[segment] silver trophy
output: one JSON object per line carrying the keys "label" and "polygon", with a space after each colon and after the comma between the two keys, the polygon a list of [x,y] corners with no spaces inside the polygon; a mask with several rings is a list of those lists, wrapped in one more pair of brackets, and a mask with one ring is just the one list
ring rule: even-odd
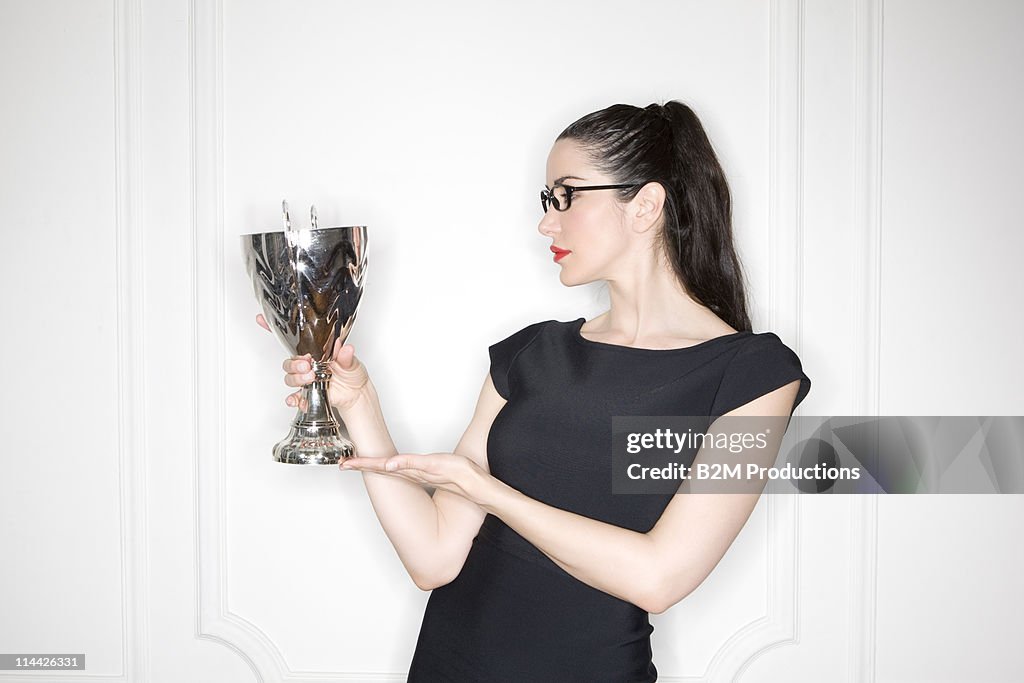
{"label": "silver trophy", "polygon": [[284,230],[240,235],[241,245],[246,268],[268,324],[275,335],[292,355],[311,354],[315,379],[303,388],[306,410],[300,405],[288,436],[273,447],[273,459],[278,462],[296,464],[336,464],[342,459],[355,455],[355,450],[339,417],[328,401],[327,389],[330,378],[329,362],[337,339],[346,340],[354,322],[361,298],[367,266],[366,226],[318,228],[316,208],[311,206],[311,229],[292,229],[287,202],[282,202]]}

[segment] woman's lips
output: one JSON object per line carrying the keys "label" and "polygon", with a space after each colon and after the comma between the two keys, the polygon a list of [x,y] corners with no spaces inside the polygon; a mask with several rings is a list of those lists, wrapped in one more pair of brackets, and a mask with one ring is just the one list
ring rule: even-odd
{"label": "woman's lips", "polygon": [[571,251],[557,248],[558,247],[551,246],[550,249],[554,254],[553,261],[558,262],[567,255],[571,253]]}

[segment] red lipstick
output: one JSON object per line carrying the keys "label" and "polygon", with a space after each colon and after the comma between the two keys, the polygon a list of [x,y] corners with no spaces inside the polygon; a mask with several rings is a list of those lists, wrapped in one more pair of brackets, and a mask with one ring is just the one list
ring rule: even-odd
{"label": "red lipstick", "polygon": [[560,249],[552,245],[550,249],[554,254],[553,261],[558,262],[572,251]]}

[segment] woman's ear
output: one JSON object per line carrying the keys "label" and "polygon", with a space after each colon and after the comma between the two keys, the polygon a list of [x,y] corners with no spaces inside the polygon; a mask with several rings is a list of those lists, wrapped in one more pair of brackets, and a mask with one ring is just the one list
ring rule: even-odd
{"label": "woman's ear", "polygon": [[666,195],[664,187],[658,182],[652,181],[645,184],[631,201],[633,224],[633,229],[637,232],[645,232],[657,224],[664,207]]}

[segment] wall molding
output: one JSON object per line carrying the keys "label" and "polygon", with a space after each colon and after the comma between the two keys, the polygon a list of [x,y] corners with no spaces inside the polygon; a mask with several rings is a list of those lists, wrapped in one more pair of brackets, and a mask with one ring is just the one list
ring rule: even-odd
{"label": "wall molding", "polygon": [[802,328],[803,280],[803,174],[804,161],[803,136],[804,0],[773,0],[771,6],[770,71],[769,83],[770,113],[770,159],[768,233],[769,255],[769,328],[799,352]]}
{"label": "wall molding", "polygon": [[225,389],[224,273],[223,166],[223,0],[189,0],[189,50],[190,138],[192,142],[191,191],[192,210],[190,227],[192,302],[192,337],[195,341],[191,354],[193,386],[193,489],[196,493],[194,516],[194,536],[196,544],[196,637],[223,645],[237,654],[250,668],[258,681],[286,681],[290,683],[329,681],[384,681],[400,683],[406,680],[406,673],[382,673],[291,670],[278,646],[259,626],[230,611],[227,601],[227,569]]}
{"label": "wall molding", "polygon": [[[882,164],[884,0],[856,0],[856,53],[854,169],[855,248],[854,271],[854,329],[864,329],[864,336],[851,335],[853,415],[879,416],[881,373],[880,360],[881,310]],[[850,590],[851,640],[849,681],[873,683],[876,676],[877,581],[878,561],[878,493],[854,496],[851,506]]]}
{"label": "wall molding", "polygon": [[119,473],[122,557],[122,596],[124,649],[122,659],[123,681],[147,681],[150,677],[150,626],[148,518],[148,473],[146,440],[145,333],[145,280],[144,276],[145,234],[142,217],[143,179],[142,142],[142,0],[114,0],[115,121],[114,126],[116,199],[116,228],[118,365]]}
{"label": "wall molding", "polygon": [[188,21],[189,109],[191,152],[191,217],[190,226],[192,305],[191,330],[194,343],[190,357],[193,381],[193,466],[195,565],[197,587],[195,637],[222,644],[241,656],[261,683],[265,674],[281,668],[272,650],[259,641],[260,634],[231,618],[227,612],[226,567],[224,390],[223,363],[224,358],[222,244],[223,240],[222,17],[222,1],[190,0]]}
{"label": "wall molding", "polygon": [[[142,133],[142,19],[141,0],[113,0],[113,69],[114,101],[113,134],[115,233],[115,295],[117,354],[117,431],[121,604],[121,673],[114,675],[84,674],[80,672],[47,672],[46,680],[102,681],[112,683],[133,683],[150,680],[150,622],[148,543],[148,504],[145,383],[145,322],[144,233],[141,208],[143,192]],[[28,683],[43,680],[39,675],[0,675],[0,680],[16,683]]]}

